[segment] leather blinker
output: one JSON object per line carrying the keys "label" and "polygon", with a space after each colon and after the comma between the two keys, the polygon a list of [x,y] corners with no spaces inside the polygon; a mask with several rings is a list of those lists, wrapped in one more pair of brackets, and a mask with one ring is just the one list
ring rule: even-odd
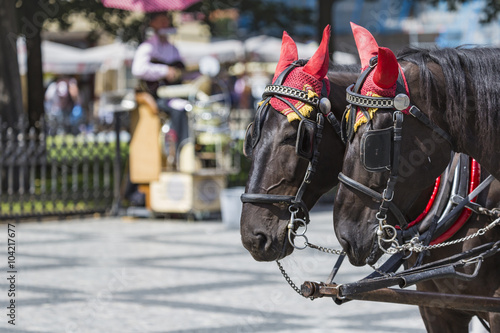
{"label": "leather blinker", "polygon": [[252,122],[247,126],[243,147],[243,153],[246,158],[251,158],[253,149],[253,141],[252,136],[254,129],[253,130],[254,125],[254,122]]}
{"label": "leather blinker", "polygon": [[360,146],[360,155],[362,163],[365,169],[372,172],[390,170],[391,166],[391,148],[393,128],[389,128],[374,130],[368,130],[362,135]]}
{"label": "leather blinker", "polygon": [[296,146],[296,152],[299,157],[309,160],[313,157],[315,149],[314,144],[315,146],[315,142],[316,130],[317,126],[316,123],[308,119],[304,119],[300,121],[298,128]]}

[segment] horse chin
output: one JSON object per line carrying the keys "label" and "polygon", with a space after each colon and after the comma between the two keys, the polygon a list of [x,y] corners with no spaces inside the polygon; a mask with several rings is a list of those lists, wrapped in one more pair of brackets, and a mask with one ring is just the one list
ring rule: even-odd
{"label": "horse chin", "polygon": [[352,265],[360,267],[366,265],[366,264],[371,265],[375,264],[378,260],[384,253],[379,249],[377,239],[378,238],[374,237],[371,243],[371,247],[367,247],[368,251],[358,252],[354,252],[350,251],[347,253],[349,260]]}
{"label": "horse chin", "polygon": [[379,247],[377,237],[374,237],[372,247],[370,253],[367,258],[366,257],[365,263],[369,265],[374,265],[380,258],[383,254],[383,253]]}

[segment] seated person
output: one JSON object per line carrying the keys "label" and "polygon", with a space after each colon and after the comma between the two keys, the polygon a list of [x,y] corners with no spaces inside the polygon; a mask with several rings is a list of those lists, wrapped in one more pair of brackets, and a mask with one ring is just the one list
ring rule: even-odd
{"label": "seated person", "polygon": [[149,14],[149,27],[153,29],[154,34],[140,45],[137,50],[132,65],[132,74],[141,80],[140,86],[140,90],[151,93],[155,98],[159,109],[169,115],[176,140],[176,149],[184,139],[189,137],[188,119],[184,109],[177,109],[169,105],[169,101],[157,97],[156,90],[159,86],[179,83],[184,65],[180,56],[178,49],[168,41],[168,36],[172,30],[170,13],[164,12],[157,12]]}

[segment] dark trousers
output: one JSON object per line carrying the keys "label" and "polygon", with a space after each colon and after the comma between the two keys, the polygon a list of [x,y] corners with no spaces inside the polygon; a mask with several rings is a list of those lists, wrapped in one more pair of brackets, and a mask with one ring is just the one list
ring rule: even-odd
{"label": "dark trousers", "polygon": [[185,110],[178,110],[173,108],[168,105],[168,99],[157,99],[157,104],[160,110],[160,111],[164,112],[169,115],[171,122],[172,127],[175,132],[177,136],[176,149],[177,149],[180,143],[189,137],[189,129],[188,118]]}

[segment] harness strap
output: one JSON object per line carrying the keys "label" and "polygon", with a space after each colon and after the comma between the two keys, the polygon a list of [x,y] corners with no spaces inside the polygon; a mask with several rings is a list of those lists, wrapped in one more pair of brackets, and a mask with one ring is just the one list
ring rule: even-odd
{"label": "harness strap", "polygon": [[313,106],[313,107],[318,108],[320,99],[316,96],[309,98],[307,93],[304,91],[296,88],[279,85],[273,84],[275,85],[267,85],[265,88],[262,96],[265,98],[269,96],[274,97],[277,95],[291,98],[296,99]]}
{"label": "harness strap", "polygon": [[434,235],[434,238],[439,237],[442,233],[446,231],[448,226],[448,222],[454,218],[465,206],[471,202],[471,200],[481,193],[484,189],[492,183],[495,179],[493,175],[489,175],[486,179],[481,182],[469,195],[462,200],[460,202],[453,210],[446,215],[446,217],[441,220],[439,225]]}
{"label": "harness strap", "polygon": [[[338,176],[339,181],[351,189],[354,189],[376,200],[376,202],[383,202],[383,195],[362,184],[346,176],[341,172],[340,172]],[[401,226],[406,226],[407,222],[406,219],[401,211],[392,201],[387,201],[388,208],[393,214],[396,218]]]}
{"label": "harness strap", "polygon": [[336,134],[341,138],[342,138],[342,133],[341,124],[338,120],[333,113],[334,112],[330,112],[326,115],[327,119],[333,128]]}
{"label": "harness strap", "polygon": [[305,216],[306,222],[309,222],[309,215],[307,207],[302,200],[298,201],[296,200],[296,196],[280,195],[269,194],[251,193],[243,193],[240,198],[242,203],[263,204],[283,204],[291,206],[296,206],[302,210]]}
{"label": "harness strap", "polygon": [[241,196],[241,202],[244,203],[265,203],[288,204],[292,202],[295,197],[294,196],[282,195],[265,194],[249,193],[243,193]]}
{"label": "harness strap", "polygon": [[[386,215],[388,210],[394,196],[394,190],[397,180],[398,176],[399,160],[401,147],[402,133],[403,113],[400,111],[396,111],[393,116],[394,121],[393,134],[393,143],[392,166],[390,170],[390,176],[387,182],[386,188],[382,194],[382,201],[378,212],[384,215],[380,217],[386,217]],[[400,228],[405,228],[407,224],[406,219],[404,219],[404,224],[400,224]]]}
{"label": "harness strap", "polygon": [[[265,90],[263,97],[265,100],[258,112],[269,102],[271,98],[276,98],[283,102],[287,105],[299,116],[302,121],[306,120],[309,121],[296,107],[282,96],[300,100],[312,106],[318,110],[317,117],[315,135],[315,148],[321,143],[324,120],[323,112],[319,112],[320,106],[320,100],[317,96],[311,99],[304,91],[290,87],[280,86],[292,69],[298,66],[303,66],[308,62],[304,60],[298,60],[293,63],[278,76],[273,85],[268,85]],[[308,167],[303,180],[295,196],[267,194],[268,193],[243,193],[241,196],[242,203],[273,204],[285,204],[291,207],[296,207],[302,211],[305,217],[306,223],[309,223],[309,211],[302,199],[306,189],[316,171],[317,164],[319,160],[319,150],[315,149],[313,155],[309,161]],[[324,88],[322,92],[326,91]]]}
{"label": "harness strap", "polygon": [[[341,131],[342,135],[341,137],[344,142],[345,143],[352,140],[354,133],[354,126],[347,126],[350,124],[354,124],[356,117],[356,110],[357,106],[352,103],[347,106],[344,115],[341,120]],[[355,84],[349,87],[354,86],[352,91],[359,92],[362,85],[374,67],[370,66],[361,73],[357,80]],[[346,119],[346,114],[349,110],[349,119]],[[367,111],[362,107],[359,108],[364,112]],[[372,59],[370,62],[373,63]],[[368,115],[368,120],[370,119]]]}
{"label": "harness strap", "polygon": [[452,144],[452,139],[450,135],[438,126],[431,122],[431,121],[428,117],[428,116],[423,113],[422,113],[420,109],[414,105],[413,104],[410,108],[409,113],[425,125],[437,133],[442,137],[449,143],[452,148],[452,150],[456,150],[454,149],[455,147],[453,143]]}
{"label": "harness strap", "polygon": [[[302,202],[302,197],[305,192],[307,186],[311,181],[312,177],[316,171],[317,164],[319,160],[319,150],[315,148],[314,154],[308,165],[308,168],[304,177],[303,181],[300,186],[296,195],[295,200],[298,202]],[[324,120],[323,116],[319,113],[317,115],[317,126],[315,138],[315,147],[318,147],[321,141],[322,137],[323,126]]]}
{"label": "harness strap", "polygon": [[301,120],[307,119],[306,118],[294,105],[284,98],[280,96],[272,96],[277,99],[278,99],[288,105],[292,110],[294,112],[298,115]]}
{"label": "harness strap", "polygon": [[[482,259],[498,253],[500,250],[499,246],[500,242],[493,242],[484,244],[470,250],[457,255],[404,271],[389,277],[362,280],[357,282],[347,284],[339,285],[339,295],[343,298],[356,294],[396,285],[398,285],[402,288],[407,287],[416,283],[431,279],[450,277],[468,281],[473,279],[477,274],[481,266]],[[473,274],[465,274],[458,271],[456,269],[470,264],[476,264]]]}
{"label": "harness strap", "polygon": [[330,274],[327,279],[326,283],[331,284],[329,283],[333,283],[334,279],[340,268],[345,258],[346,254],[344,253],[342,253],[338,258]]}
{"label": "harness strap", "polygon": [[252,144],[252,149],[255,148],[259,141],[261,136],[261,131],[263,124],[264,121],[267,115],[269,107],[268,104],[271,98],[269,96],[259,107],[257,110],[252,131],[252,139],[251,146]]}
{"label": "harness strap", "polygon": [[407,229],[403,230],[398,230],[398,233],[401,233],[401,238],[404,240],[408,240],[414,237],[418,233],[422,234],[426,232],[434,221],[435,216],[441,216],[445,208],[448,198],[450,190],[451,184],[455,170],[460,158],[459,154],[455,154],[451,164],[447,166],[447,170],[441,176],[441,180],[440,185],[438,190],[438,194],[435,200],[436,203],[422,220],[418,223]]}

